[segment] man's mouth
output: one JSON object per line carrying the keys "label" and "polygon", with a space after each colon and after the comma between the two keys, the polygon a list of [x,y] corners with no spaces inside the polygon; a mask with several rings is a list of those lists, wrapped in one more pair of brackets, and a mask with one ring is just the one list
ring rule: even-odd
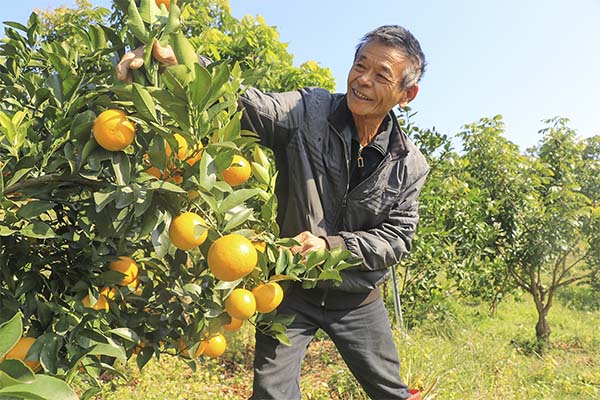
{"label": "man's mouth", "polygon": [[369,101],[373,100],[372,99],[365,95],[353,88],[352,87],[352,91],[355,96],[362,100]]}

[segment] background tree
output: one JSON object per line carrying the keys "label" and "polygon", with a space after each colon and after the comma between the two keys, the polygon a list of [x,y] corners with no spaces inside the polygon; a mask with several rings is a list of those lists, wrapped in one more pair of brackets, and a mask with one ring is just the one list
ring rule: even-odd
{"label": "background tree", "polygon": [[558,289],[577,282],[588,281],[598,270],[600,263],[597,244],[600,233],[598,222],[598,207],[581,191],[586,177],[578,173],[594,167],[583,157],[585,146],[584,142],[577,139],[574,131],[568,127],[566,118],[555,118],[545,122],[550,125],[540,132],[544,135],[539,145],[530,154],[536,158],[529,169],[522,172],[531,181],[526,204],[516,210],[517,233],[507,255],[509,271],[517,284],[532,295],[538,315],[536,326],[536,336],[542,349],[550,343],[550,328],[547,321],[547,316]]}

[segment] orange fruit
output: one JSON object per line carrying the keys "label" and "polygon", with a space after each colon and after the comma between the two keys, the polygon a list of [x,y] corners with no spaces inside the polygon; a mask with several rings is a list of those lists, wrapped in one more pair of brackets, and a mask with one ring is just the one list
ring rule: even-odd
{"label": "orange fruit", "polygon": [[130,284],[137,278],[139,271],[138,265],[134,260],[129,257],[125,256],[120,256],[118,261],[114,261],[109,264],[109,269],[115,271],[122,273],[124,276],[118,284],[122,286],[126,286]]}
{"label": "orange fruit", "polygon": [[180,174],[176,173],[170,176],[169,172],[159,170],[156,166],[150,166],[145,172],[149,174],[160,180],[164,180],[171,183],[178,184],[178,185],[183,182],[183,178]]}
{"label": "orange fruit", "polygon": [[142,287],[140,287],[140,284],[139,277],[136,277],[128,286],[128,287],[134,295],[141,296],[141,295],[143,291]]}
{"label": "orange fruit", "polygon": [[203,146],[202,143],[198,143],[194,149],[188,155],[188,159],[187,157],[186,161],[190,166],[192,166],[196,163],[201,160]]}
{"label": "orange fruit", "polygon": [[170,0],[155,0],[156,5],[160,8],[161,4],[164,4],[167,10],[171,9],[170,8]]}
{"label": "orange fruit", "polygon": [[209,357],[217,357],[221,356],[224,352],[226,348],[227,343],[225,338],[222,333],[218,333],[218,334],[211,336],[203,341],[204,345],[205,345],[203,354]]}
{"label": "orange fruit", "polygon": [[267,282],[259,285],[252,289],[252,293],[255,298],[257,311],[263,313],[268,313],[276,309],[283,300],[284,292],[280,285],[276,282]]}
{"label": "orange fruit", "polygon": [[211,271],[216,278],[222,281],[234,281],[244,277],[254,270],[258,260],[257,252],[250,240],[245,237],[238,234],[228,234],[218,239],[210,246],[207,259],[208,265]]}
{"label": "orange fruit", "polygon": [[227,323],[229,324],[222,325],[223,330],[227,332],[231,332],[236,331],[242,326],[243,322],[243,320],[232,317],[231,318],[231,322]]}
{"label": "orange fruit", "polygon": [[[183,136],[175,132],[174,137],[178,144],[177,159],[181,161],[185,161],[191,166],[193,165],[201,159],[202,149],[203,148],[202,143],[198,143],[190,152],[187,141],[184,136]],[[168,142],[165,141],[165,151],[167,158],[170,158],[172,154],[172,149]]]}
{"label": "orange fruit", "polygon": [[111,289],[107,287],[103,287],[100,291],[100,293],[95,303],[91,305],[91,300],[88,294],[82,300],[83,305],[86,307],[92,308],[96,310],[103,310],[108,311],[110,307],[109,306],[108,299],[114,299],[116,295],[117,290],[114,288]]}
{"label": "orange fruit", "polygon": [[[175,132],[174,137],[178,144],[177,159],[182,160],[182,161],[187,158],[187,154],[188,146],[186,139],[181,135]],[[168,142],[165,141],[165,150],[167,158],[171,157],[172,153],[172,149]]]}
{"label": "orange fruit", "polygon": [[94,123],[93,128],[93,135],[99,145],[105,149],[111,151],[118,151],[122,150],[128,146],[133,142],[135,134],[135,124],[127,118],[127,115],[122,110],[114,109],[109,109],[99,114]]}
{"label": "orange fruit", "polygon": [[251,174],[251,169],[250,165],[246,159],[238,155],[234,155],[231,165],[226,169],[222,172],[223,180],[231,186],[238,186],[246,182],[249,178]]}
{"label": "orange fruit", "polygon": [[256,311],[256,302],[252,293],[249,290],[238,288],[232,291],[225,301],[225,311],[232,317],[241,320],[248,320]]}
{"label": "orange fruit", "polygon": [[195,232],[195,227],[200,226],[207,227],[206,221],[198,215],[192,212],[185,212],[173,218],[169,227],[169,236],[173,245],[179,249],[184,250],[189,250],[204,243],[208,235],[208,231],[204,230],[201,234],[197,235]]}
{"label": "orange fruit", "polygon": [[17,359],[22,361],[30,368],[35,372],[39,370],[41,366],[40,361],[25,361],[26,358],[29,351],[32,346],[36,341],[36,339],[32,337],[21,337],[18,341],[9,351],[5,356],[5,359]]}

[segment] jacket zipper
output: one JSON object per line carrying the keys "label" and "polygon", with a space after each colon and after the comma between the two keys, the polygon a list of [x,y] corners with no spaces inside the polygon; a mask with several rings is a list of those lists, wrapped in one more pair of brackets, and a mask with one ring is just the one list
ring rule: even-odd
{"label": "jacket zipper", "polygon": [[[330,127],[338,136],[343,145],[344,151],[344,160],[346,168],[347,176],[346,174],[347,179],[345,185],[345,189],[341,205],[338,210],[335,220],[335,225],[338,229],[340,226],[340,218],[343,216],[347,202],[348,191],[349,187],[350,171],[347,154],[347,146],[341,133],[329,122]],[[324,297],[322,302],[324,304]]]}

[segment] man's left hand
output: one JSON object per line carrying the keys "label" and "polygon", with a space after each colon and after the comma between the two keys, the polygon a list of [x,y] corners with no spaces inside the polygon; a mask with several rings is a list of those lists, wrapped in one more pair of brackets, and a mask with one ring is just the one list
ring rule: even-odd
{"label": "man's left hand", "polygon": [[290,249],[293,254],[300,254],[304,257],[307,253],[311,251],[315,251],[323,249],[327,249],[327,242],[322,238],[314,235],[308,231],[304,231],[292,238],[301,244],[294,246]]}

